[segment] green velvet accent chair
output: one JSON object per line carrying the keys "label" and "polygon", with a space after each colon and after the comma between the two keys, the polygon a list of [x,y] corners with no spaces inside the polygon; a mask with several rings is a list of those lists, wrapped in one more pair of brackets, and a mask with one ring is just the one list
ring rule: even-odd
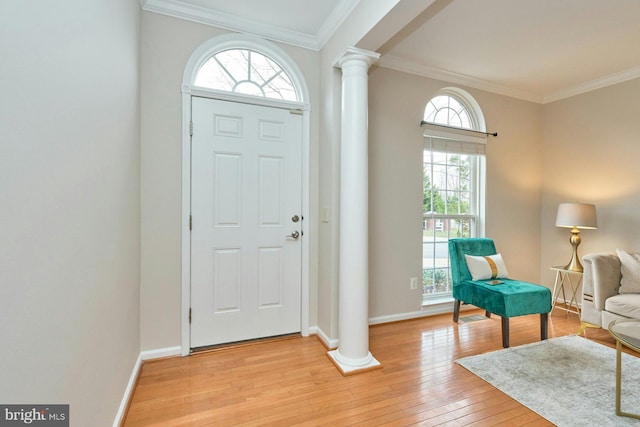
{"label": "green velvet accent chair", "polygon": [[502,343],[505,348],[509,347],[509,318],[523,315],[540,314],[540,328],[541,340],[547,339],[548,333],[548,315],[552,308],[551,302],[552,298],[550,289],[544,286],[507,278],[499,278],[502,283],[493,285],[489,284],[489,280],[473,280],[466,263],[465,255],[478,256],[489,256],[497,253],[493,240],[488,238],[461,238],[449,240],[449,252],[453,289],[453,296],[455,300],[453,318],[454,322],[458,322],[461,303],[470,304],[485,310],[486,317],[490,317],[492,313],[502,317]]}

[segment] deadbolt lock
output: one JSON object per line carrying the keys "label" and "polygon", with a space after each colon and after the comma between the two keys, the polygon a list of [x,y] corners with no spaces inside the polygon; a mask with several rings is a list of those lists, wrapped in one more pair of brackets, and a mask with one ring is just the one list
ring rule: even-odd
{"label": "deadbolt lock", "polygon": [[300,219],[298,215],[295,215],[291,218],[292,222],[297,223]]}

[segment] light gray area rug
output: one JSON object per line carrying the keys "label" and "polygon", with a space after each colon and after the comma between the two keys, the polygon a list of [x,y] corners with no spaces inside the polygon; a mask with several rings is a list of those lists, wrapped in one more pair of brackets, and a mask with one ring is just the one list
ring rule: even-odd
{"label": "light gray area rug", "polygon": [[[556,425],[561,427],[570,426],[640,426],[640,420],[615,416],[615,349],[572,335],[459,359],[457,363]],[[640,413],[640,358],[622,353],[622,412]]]}

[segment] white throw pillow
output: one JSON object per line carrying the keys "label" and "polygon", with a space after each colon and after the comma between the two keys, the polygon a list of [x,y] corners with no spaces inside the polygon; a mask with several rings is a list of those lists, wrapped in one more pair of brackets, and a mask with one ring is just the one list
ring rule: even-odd
{"label": "white throw pillow", "polygon": [[629,253],[621,249],[615,249],[621,263],[621,275],[622,273],[621,285],[619,291],[620,294],[631,293],[640,293],[640,253]]}
{"label": "white throw pillow", "polygon": [[502,258],[501,254],[497,254],[488,256],[471,256],[465,254],[466,263],[473,280],[481,280],[501,278],[508,278],[508,272],[505,264]]}

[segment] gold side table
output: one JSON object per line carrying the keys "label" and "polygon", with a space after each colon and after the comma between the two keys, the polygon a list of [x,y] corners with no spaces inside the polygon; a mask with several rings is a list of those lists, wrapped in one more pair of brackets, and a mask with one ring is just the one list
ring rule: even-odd
{"label": "gold side table", "polygon": [[640,320],[617,320],[610,323],[608,327],[611,334],[616,341],[616,415],[640,419],[640,414],[634,414],[621,411],[621,350],[623,345],[635,351],[640,352]]}
{"label": "gold side table", "polygon": [[[580,316],[580,309],[578,303],[577,291],[580,287],[583,273],[578,271],[568,270],[563,267],[551,267],[551,270],[555,271],[556,273],[555,281],[553,291],[552,309],[551,312],[555,309],[563,310],[569,313],[574,313]],[[564,285],[568,282],[571,293],[571,298],[568,304],[565,292]],[[560,294],[561,292],[565,303],[565,307],[556,307],[557,300]]]}

